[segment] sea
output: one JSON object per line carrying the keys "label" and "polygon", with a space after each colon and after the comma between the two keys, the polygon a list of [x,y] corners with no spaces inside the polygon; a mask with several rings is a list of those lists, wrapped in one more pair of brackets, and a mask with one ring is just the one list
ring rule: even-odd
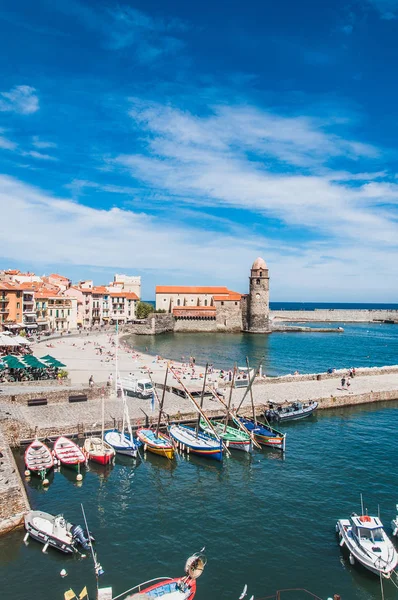
{"label": "sea", "polygon": [[[398,453],[398,401],[320,411],[305,421],[286,424],[287,450],[283,457],[279,451],[266,448],[249,455],[236,451],[222,463],[180,454],[174,462],[148,453],[137,460],[117,456],[115,465],[108,467],[89,465],[80,484],[74,472],[63,469],[52,476],[48,489],[44,489],[34,477],[25,483],[32,508],[63,515],[74,523],[82,523],[81,503],[85,510],[90,528],[96,539],[95,548],[105,573],[99,581],[103,587],[112,586],[114,597],[141,582],[157,577],[182,575],[186,558],[204,547],[209,562],[198,584],[196,600],[237,600],[246,584],[248,588],[247,600],[253,595],[255,600],[273,599],[278,589],[305,588],[315,596],[298,591],[281,593],[280,600],[326,600],[339,593],[342,600],[398,600],[398,578],[382,582],[359,565],[351,565],[345,551],[339,547],[335,531],[336,520],[360,511],[360,494],[370,515],[379,513],[389,535],[398,500],[398,479],[396,465]],[[343,334],[273,334],[269,336],[166,335],[134,343],[166,356],[196,355],[197,362],[210,361],[219,366],[242,362],[247,354],[253,363],[264,357],[267,373],[275,374],[297,370],[308,372],[343,366],[377,366],[397,363],[398,327],[393,325],[345,324]],[[41,545],[32,540],[24,543],[24,530],[17,530],[0,538],[0,600],[64,599],[63,593],[71,587],[77,594],[87,585],[91,598],[95,598],[95,579],[91,557],[69,557],[50,549],[43,555]],[[23,450],[15,455],[23,473]],[[59,576],[62,569],[68,572],[67,578]]]}

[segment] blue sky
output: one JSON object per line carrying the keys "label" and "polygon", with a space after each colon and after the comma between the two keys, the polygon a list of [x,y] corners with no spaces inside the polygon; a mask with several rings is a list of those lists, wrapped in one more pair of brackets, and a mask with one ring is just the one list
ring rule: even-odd
{"label": "blue sky", "polygon": [[240,2],[130,1],[45,0],[12,2],[4,0],[0,15],[0,204],[0,266],[33,270],[40,274],[58,271],[74,279],[92,277],[98,283],[110,281],[115,271],[143,275],[143,297],[153,298],[155,284],[226,285],[245,293],[250,265],[261,254],[270,267],[272,301],[396,301],[398,292],[397,229],[398,172],[397,163],[398,117],[397,96],[398,0],[253,1]]}

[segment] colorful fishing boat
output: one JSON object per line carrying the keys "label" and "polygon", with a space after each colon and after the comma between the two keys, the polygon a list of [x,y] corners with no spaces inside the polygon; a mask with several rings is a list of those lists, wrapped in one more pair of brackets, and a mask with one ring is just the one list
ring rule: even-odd
{"label": "colorful fishing boat", "polygon": [[113,459],[115,455],[115,449],[102,439],[98,437],[90,437],[85,439],[84,446],[84,452],[87,458],[92,461],[98,463],[102,465],[106,465],[110,463]]}
{"label": "colorful fishing boat", "polygon": [[37,439],[35,439],[26,449],[24,457],[26,468],[29,472],[39,476],[43,480],[45,479],[48,472],[53,468],[54,464],[53,456],[49,448],[42,442]]}
{"label": "colorful fishing boat", "polygon": [[112,430],[105,431],[104,438],[105,442],[111,446],[112,446],[116,453],[126,455],[126,456],[137,457],[139,449],[140,443],[135,440],[132,433],[127,433],[116,429]]}
{"label": "colorful fishing boat", "polygon": [[[140,584],[121,595],[127,600],[137,599],[141,596],[148,599],[157,598],[163,598],[166,600],[193,600],[197,588],[196,581],[202,574],[206,564],[207,560],[203,552],[204,548],[200,553],[196,553],[187,559],[185,566],[185,576],[177,578],[160,577]],[[125,597],[126,593],[130,594]]]}
{"label": "colorful fishing boat", "polygon": [[280,432],[270,426],[252,419],[238,416],[237,418],[249,433],[253,433],[257,442],[262,445],[279,449],[285,452],[286,438],[286,434]]}
{"label": "colorful fishing boat", "polygon": [[141,428],[137,430],[136,434],[138,438],[144,446],[144,450],[147,450],[155,454],[160,455],[172,460],[174,456],[174,448],[173,444],[169,438],[160,432],[156,436],[156,432],[151,429],[147,428]]}
{"label": "colorful fishing boat", "polygon": [[[228,448],[247,452],[252,452],[252,441],[249,434],[234,427],[226,425],[222,422],[210,420],[211,425]],[[214,438],[214,435],[210,426],[202,417],[200,420],[200,428],[207,434]]]}
{"label": "colorful fishing boat", "polygon": [[174,441],[178,448],[189,453],[195,454],[207,458],[222,461],[223,455],[222,440],[217,440],[204,433],[198,432],[194,429],[185,425],[177,424],[169,426],[169,434]]}
{"label": "colorful fishing boat", "polygon": [[54,453],[61,465],[78,471],[86,464],[87,460],[81,448],[71,440],[61,435],[54,443]]}

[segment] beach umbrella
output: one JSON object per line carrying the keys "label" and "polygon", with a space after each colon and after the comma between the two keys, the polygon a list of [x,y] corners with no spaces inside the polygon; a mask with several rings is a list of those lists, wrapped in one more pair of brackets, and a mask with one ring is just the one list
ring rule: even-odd
{"label": "beach umbrella", "polygon": [[12,355],[8,355],[4,357],[2,357],[2,361],[6,364],[8,368],[13,369],[26,369],[26,365],[21,362],[18,358]]}
{"label": "beach umbrella", "polygon": [[48,365],[54,367],[58,368],[62,368],[66,367],[66,365],[50,355],[45,355],[47,356],[42,357],[41,360],[45,361]]}
{"label": "beach umbrella", "polygon": [[17,336],[13,336],[12,339],[17,342],[21,345],[25,345],[28,346],[32,344],[33,343],[20,335],[15,335]]}
{"label": "beach umbrella", "polygon": [[0,334],[0,346],[6,346],[13,347],[18,346],[21,344],[19,342],[15,340],[12,336],[7,336],[3,334]]}
{"label": "beach umbrella", "polygon": [[42,369],[44,368],[48,368],[48,365],[44,362],[40,360],[36,357],[32,355],[27,355],[23,357],[23,362],[29,367],[34,368],[38,368]]}

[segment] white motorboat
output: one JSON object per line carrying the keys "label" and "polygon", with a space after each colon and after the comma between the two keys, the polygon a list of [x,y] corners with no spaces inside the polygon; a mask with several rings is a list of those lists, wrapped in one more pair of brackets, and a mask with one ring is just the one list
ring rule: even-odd
{"label": "white motorboat", "polygon": [[392,520],[391,525],[393,531],[393,535],[396,536],[398,535],[398,503],[396,506],[397,514],[395,518],[395,519]]}
{"label": "white motorboat", "polygon": [[29,511],[25,516],[25,528],[27,532],[25,538],[25,542],[30,536],[44,545],[43,552],[47,550],[49,545],[65,553],[69,553],[78,552],[77,545],[80,544],[86,551],[90,549],[90,539],[93,540],[91,535],[79,525],[74,525],[66,520],[62,515],[54,516],[48,513],[41,511]]}
{"label": "white motorboat", "polygon": [[370,571],[378,575],[389,579],[398,562],[398,555],[393,544],[384,531],[382,523],[379,518],[366,515],[359,516],[353,513],[349,519],[338,519],[336,526],[336,530],[339,536],[341,547],[346,546],[350,554],[350,563],[353,564],[357,561]]}

